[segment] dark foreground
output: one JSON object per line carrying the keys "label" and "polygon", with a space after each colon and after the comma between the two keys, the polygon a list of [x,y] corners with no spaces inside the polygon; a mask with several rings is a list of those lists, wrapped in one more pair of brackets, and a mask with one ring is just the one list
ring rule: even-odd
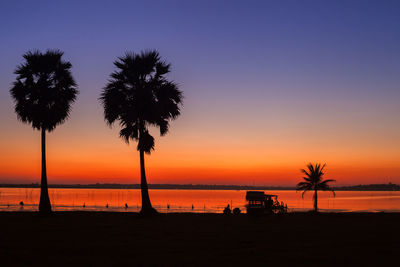
{"label": "dark foreground", "polygon": [[138,214],[126,213],[80,212],[59,212],[48,218],[42,218],[33,213],[18,213],[0,212],[0,266],[59,266],[63,265],[88,266],[191,266],[195,265],[246,266],[257,262],[259,266],[266,266],[273,262],[277,266],[299,265],[332,266],[387,266],[398,266],[400,259],[400,214],[381,213],[377,214],[322,214],[316,215],[303,213],[263,218],[250,218],[246,215],[236,216],[225,216],[218,214],[164,214],[149,218],[142,218]]}

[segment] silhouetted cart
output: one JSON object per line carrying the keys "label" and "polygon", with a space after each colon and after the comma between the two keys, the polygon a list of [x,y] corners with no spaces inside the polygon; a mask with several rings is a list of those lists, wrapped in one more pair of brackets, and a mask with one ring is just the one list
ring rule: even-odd
{"label": "silhouetted cart", "polygon": [[247,191],[246,196],[247,204],[246,206],[248,214],[260,215],[264,214],[285,213],[287,212],[287,206],[282,202],[278,202],[278,195],[272,195],[266,194],[262,191]]}

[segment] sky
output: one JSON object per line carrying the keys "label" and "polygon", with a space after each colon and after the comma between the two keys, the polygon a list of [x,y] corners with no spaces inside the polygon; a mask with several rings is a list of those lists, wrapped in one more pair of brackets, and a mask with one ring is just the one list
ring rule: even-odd
{"label": "sky", "polygon": [[161,138],[154,129],[157,145],[151,155],[146,157],[148,183],[236,184],[247,185],[294,185],[302,179],[300,170],[310,163],[326,163],[326,178],[337,179],[337,185],[400,182],[400,1],[124,1],[5,1],[0,2],[0,150],[0,183],[40,183],[40,133],[17,120],[9,90],[16,76],[12,73],[22,61],[22,55],[30,50],[60,49],[65,52],[64,59],[73,63],[72,72],[81,93],[73,105],[69,120],[47,136],[47,167],[49,183],[140,183],[139,154],[134,143],[127,145],[118,135],[118,125],[111,128],[106,125],[98,98],[110,75],[115,69],[112,62],[127,51],[138,52],[147,49],[156,49],[173,68],[168,78],[178,83],[184,94],[184,104],[181,117],[171,123],[170,133]]}

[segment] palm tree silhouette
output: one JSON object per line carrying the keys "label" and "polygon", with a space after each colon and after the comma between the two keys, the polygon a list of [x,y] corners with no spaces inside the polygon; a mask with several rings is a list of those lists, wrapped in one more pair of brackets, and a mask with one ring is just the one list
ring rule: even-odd
{"label": "palm tree silhouette", "polygon": [[314,205],[314,211],[318,213],[318,198],[317,191],[320,190],[325,191],[330,190],[335,197],[335,193],[333,189],[329,187],[328,183],[336,181],[331,179],[323,180],[325,164],[322,166],[318,162],[314,165],[310,163],[306,166],[308,170],[302,169],[301,172],[305,174],[304,181],[297,184],[297,191],[302,190],[302,199],[307,191],[314,191],[314,197],[313,195]]}
{"label": "palm tree silhouette", "polygon": [[70,71],[72,64],[62,60],[63,52],[56,50],[47,50],[45,54],[38,51],[30,51],[23,55],[25,62],[17,67],[14,73],[17,75],[16,80],[10,90],[11,95],[15,103],[15,111],[19,120],[25,123],[31,124],[33,128],[41,131],[42,168],[41,177],[41,188],[39,208],[40,215],[47,215],[51,213],[51,206],[48,191],[46,165],[46,131],[50,132],[54,130],[56,126],[66,121],[69,115],[71,102],[74,102],[78,93],[75,82]]}
{"label": "palm tree silhouette", "polygon": [[161,60],[158,51],[144,51],[139,54],[131,53],[126,53],[124,57],[120,57],[113,64],[119,69],[112,73],[108,83],[101,93],[100,100],[104,107],[104,114],[106,122],[111,126],[117,120],[121,126],[120,135],[129,145],[129,140],[133,140],[138,141],[137,149],[140,154],[141,186],[142,205],[141,214],[147,214],[157,213],[151,204],[148,191],[145,169],[144,153],[150,154],[154,147],[154,139],[149,132],[149,127],[154,126],[159,128],[161,137],[168,132],[169,126],[169,122],[180,115],[180,108],[183,96],[177,85],[173,82],[166,79],[165,75],[170,72],[170,65]]}

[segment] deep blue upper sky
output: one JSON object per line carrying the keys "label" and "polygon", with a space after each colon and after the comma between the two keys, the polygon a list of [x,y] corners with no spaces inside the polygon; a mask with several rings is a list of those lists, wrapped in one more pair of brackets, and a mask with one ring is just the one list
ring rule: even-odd
{"label": "deep blue upper sky", "polygon": [[86,76],[81,82],[92,82],[92,75],[108,73],[110,66],[103,63],[112,61],[126,50],[138,51],[147,48],[157,48],[173,65],[182,69],[179,74],[188,79],[200,79],[207,83],[225,83],[233,79],[244,83],[249,80],[256,83],[263,83],[262,77],[275,81],[277,77],[301,81],[311,75],[327,82],[331,82],[330,77],[340,75],[342,81],[350,82],[356,78],[369,78],[370,74],[381,77],[383,83],[398,75],[400,34],[400,3],[396,1],[2,1],[0,10],[1,60],[0,66],[1,80],[10,80],[10,73],[23,53],[30,49],[58,48],[64,51],[78,71]]}

